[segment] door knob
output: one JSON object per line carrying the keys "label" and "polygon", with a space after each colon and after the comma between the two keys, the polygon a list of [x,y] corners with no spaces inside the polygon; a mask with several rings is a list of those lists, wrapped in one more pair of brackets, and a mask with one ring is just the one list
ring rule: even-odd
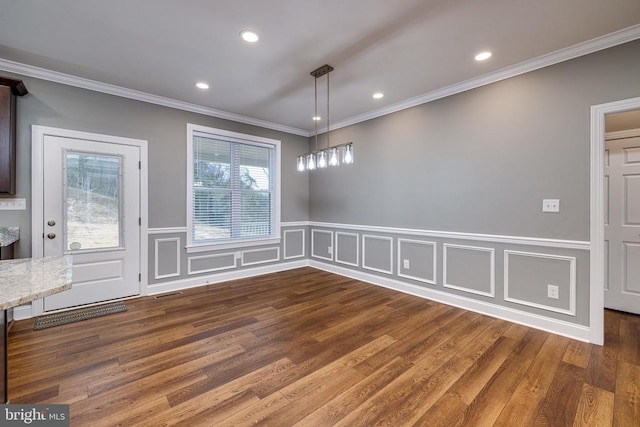
{"label": "door knob", "polygon": [[47,223],[48,226],[55,226],[56,222],[53,220],[49,220]]}
{"label": "door knob", "polygon": [[54,239],[56,236],[56,234],[54,233],[51,233],[47,234],[47,237],[50,239]]}

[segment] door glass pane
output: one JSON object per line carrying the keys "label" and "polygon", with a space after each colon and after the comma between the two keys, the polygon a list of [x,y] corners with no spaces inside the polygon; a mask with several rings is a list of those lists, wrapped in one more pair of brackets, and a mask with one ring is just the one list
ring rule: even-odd
{"label": "door glass pane", "polygon": [[122,235],[121,206],[121,178],[122,158],[118,156],[113,156],[72,152],[65,152],[65,184],[66,188],[65,213],[66,229],[65,250],[69,251],[120,247]]}

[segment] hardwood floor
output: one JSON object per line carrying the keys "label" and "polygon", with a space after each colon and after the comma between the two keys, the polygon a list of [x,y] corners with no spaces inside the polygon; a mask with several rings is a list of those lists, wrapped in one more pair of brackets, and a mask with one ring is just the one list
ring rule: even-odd
{"label": "hardwood floor", "polygon": [[33,332],[33,320],[17,321],[9,336],[9,388],[11,403],[70,403],[71,426],[158,426],[162,425],[211,426],[259,425],[272,426],[520,426],[539,425],[640,426],[640,317],[606,310],[606,346],[595,346],[309,268],[294,270],[183,291],[183,295],[127,300],[128,312]]}

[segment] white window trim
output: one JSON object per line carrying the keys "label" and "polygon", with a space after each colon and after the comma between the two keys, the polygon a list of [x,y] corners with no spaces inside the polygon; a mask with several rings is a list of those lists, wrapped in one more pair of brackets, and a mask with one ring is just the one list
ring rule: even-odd
{"label": "white window trim", "polygon": [[[269,244],[280,243],[281,213],[281,141],[273,139],[219,129],[188,123],[187,124],[187,242],[186,248],[187,253],[238,247],[256,246]],[[275,151],[274,167],[276,172],[275,183],[275,201],[273,211],[273,226],[272,235],[264,238],[256,239],[249,239],[227,240],[217,242],[195,243],[192,236],[193,224],[193,205],[192,201],[193,189],[193,134],[198,133],[211,135],[211,137],[222,137],[227,139],[231,138],[240,142],[269,144],[273,146]]]}

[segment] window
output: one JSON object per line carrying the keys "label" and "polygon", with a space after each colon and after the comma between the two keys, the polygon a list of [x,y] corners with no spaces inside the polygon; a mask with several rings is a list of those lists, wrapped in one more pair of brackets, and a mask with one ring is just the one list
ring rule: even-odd
{"label": "window", "polygon": [[64,219],[65,223],[64,244],[65,251],[91,250],[123,247],[122,208],[122,163],[124,159],[120,156],[106,155],[65,150],[64,159],[66,201]]}
{"label": "window", "polygon": [[279,202],[279,187],[280,141],[195,125],[188,123],[188,190],[187,212],[188,218],[188,249],[198,250],[215,244],[215,248],[245,246],[279,242],[280,233]]}

